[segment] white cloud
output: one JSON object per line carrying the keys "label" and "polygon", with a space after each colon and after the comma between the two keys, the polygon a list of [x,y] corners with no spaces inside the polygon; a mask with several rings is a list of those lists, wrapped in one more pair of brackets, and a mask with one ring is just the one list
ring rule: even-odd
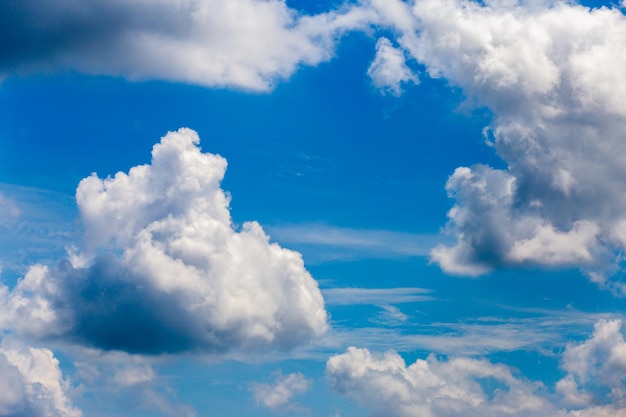
{"label": "white cloud", "polygon": [[425,360],[419,359],[408,367],[398,354],[392,351],[381,354],[372,354],[368,350],[351,347],[343,354],[332,356],[327,363],[327,374],[334,389],[368,407],[372,416],[409,417],[418,415],[431,417],[474,416],[530,416],[555,416],[555,410],[539,393],[542,389],[541,385],[528,382],[513,375],[512,370],[505,366],[493,364],[485,360],[458,358],[442,361],[431,355]]}
{"label": "white cloud", "polygon": [[561,367],[567,374],[555,384],[554,391],[540,383],[525,380],[512,368],[485,360],[459,356],[443,360],[431,355],[407,366],[401,356],[392,350],[380,354],[352,347],[342,354],[332,356],[327,363],[326,371],[333,389],[368,407],[373,417],[380,416],[405,417],[420,415],[431,417],[481,416],[543,417],[617,417],[626,415],[626,382],[623,375],[626,365],[626,345],[622,331],[622,320],[597,320],[592,337],[579,343],[569,343],[562,355]]}
{"label": "white cloud", "polygon": [[25,346],[14,340],[4,339],[0,344],[0,416],[59,417],[79,417],[83,414],[79,410],[72,406],[68,397],[69,382],[63,378],[58,361],[50,350]]}
{"label": "white cloud", "polygon": [[225,2],[218,0],[90,0],[79,2],[44,0],[28,0],[13,4],[0,4],[4,38],[8,46],[0,54],[0,76],[41,71],[74,70],[90,74],[103,74],[126,77],[134,80],[160,79],[212,86],[231,86],[255,90],[268,90],[278,80],[289,77],[301,65],[315,65],[332,57],[336,38],[346,30],[362,27],[369,19],[364,9],[353,8],[314,16],[300,15],[280,0],[233,0]]}
{"label": "white cloud", "polygon": [[311,381],[307,379],[300,373],[294,373],[286,375],[278,375],[274,384],[253,384],[252,389],[256,403],[261,403],[265,406],[272,409],[283,407],[296,395],[306,393],[311,385]]}
{"label": "white cloud", "polygon": [[165,136],[153,149],[152,165],[141,165],[103,180],[94,175],[81,181],[76,192],[77,203],[84,223],[86,244],[81,266],[62,260],[57,267],[34,266],[12,291],[3,288],[4,317],[0,316],[0,324],[31,336],[42,338],[58,337],[101,349],[153,354],[165,352],[198,351],[213,353],[240,352],[261,352],[274,349],[288,349],[326,332],[327,318],[323,299],[316,282],[305,269],[300,255],[270,242],[257,222],[244,223],[240,231],[233,230],[229,211],[229,197],[219,188],[227,163],[221,156],[199,152],[197,133],[187,128]]}
{"label": "white cloud", "polygon": [[622,320],[602,320],[596,323],[592,337],[582,343],[569,345],[563,355],[562,367],[568,374],[557,384],[557,391],[563,395],[565,402],[577,406],[606,405],[607,401],[611,407],[626,407],[626,387],[623,374],[626,370],[626,343],[621,331],[622,325]]}
{"label": "white cloud", "polygon": [[427,256],[431,247],[443,240],[440,236],[425,234],[415,234],[385,230],[356,229],[320,224],[299,224],[297,225],[276,225],[267,227],[272,237],[281,243],[298,248],[304,255],[308,263],[341,260],[352,260],[366,258],[375,258],[380,259],[419,256]]}
{"label": "white cloud", "polygon": [[507,164],[507,170],[479,166],[459,168],[449,179],[447,189],[456,204],[449,214],[448,232],[457,238],[457,245],[440,245],[432,253],[432,259],[448,272],[465,275],[480,275],[498,267],[530,264],[558,267],[577,266],[588,272],[600,283],[615,270],[615,264],[625,249],[622,228],[626,206],[626,188],[621,180],[626,173],[626,148],[622,145],[626,130],[626,81],[621,70],[626,64],[623,40],[626,35],[626,16],[617,8],[590,9],[573,3],[553,1],[512,1],[424,0],[409,2],[372,0],[367,4],[377,11],[381,23],[392,27],[403,52],[424,66],[431,77],[444,78],[453,86],[461,88],[467,98],[467,105],[486,106],[494,113],[493,120],[487,132],[490,143]]}
{"label": "white cloud", "polygon": [[324,289],[323,292],[325,299],[328,304],[339,305],[347,305],[366,304],[383,305],[403,303],[407,303],[433,300],[433,297],[427,295],[431,290],[420,288],[359,288],[346,287],[342,288],[332,288]]}
{"label": "white cloud", "polygon": [[393,46],[389,39],[383,37],[378,40],[376,44],[376,55],[367,72],[372,81],[374,86],[379,89],[384,93],[389,93],[395,96],[400,96],[403,92],[403,85],[410,83],[418,84],[418,78],[406,64],[406,59],[403,51]]}

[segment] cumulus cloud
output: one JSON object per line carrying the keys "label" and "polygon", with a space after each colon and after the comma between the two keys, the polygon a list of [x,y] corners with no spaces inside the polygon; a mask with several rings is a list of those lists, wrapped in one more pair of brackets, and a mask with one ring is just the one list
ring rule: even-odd
{"label": "cumulus cloud", "polygon": [[260,352],[269,349],[289,349],[325,332],[327,328],[327,317],[322,296],[316,282],[305,269],[301,255],[272,243],[257,222],[244,223],[240,230],[235,230],[230,217],[228,196],[219,187],[226,168],[226,160],[220,156],[200,152],[198,135],[188,128],[167,134],[152,150],[152,164],[133,167],[129,172],[102,179],[94,175],[84,179],[77,188],[76,198],[85,228],[85,251],[62,260],[54,267],[36,265],[12,289],[0,288],[0,325],[31,337],[60,339],[101,349],[151,354],[197,351],[212,353],[241,352]]}
{"label": "cumulus cloud", "polygon": [[286,375],[279,375],[273,384],[256,384],[252,386],[253,395],[257,403],[262,404],[267,407],[273,409],[281,407],[287,404],[295,395],[305,393],[310,388],[311,382],[300,373],[293,373]]}
{"label": "cumulus cloud", "polygon": [[372,81],[374,86],[379,89],[384,93],[389,93],[395,96],[400,96],[403,92],[403,84],[412,83],[418,83],[418,78],[407,65],[403,51],[393,46],[389,39],[383,37],[378,40],[376,44],[376,55],[367,72]]}
{"label": "cumulus cloud", "polygon": [[548,417],[613,417],[626,416],[626,381],[624,377],[626,366],[626,347],[620,319],[603,320],[596,322],[592,336],[588,340],[568,344],[561,358],[561,367],[565,374],[555,385],[553,390],[540,383],[526,380],[510,367],[483,359],[459,356],[443,360],[431,355],[408,366],[399,354],[391,350],[381,354],[350,346],[345,353],[333,356],[328,360],[326,370],[330,383],[335,390],[368,407],[373,417],[380,416],[405,417],[420,415],[431,417],[479,416]]}
{"label": "cumulus cloud", "polygon": [[68,396],[69,382],[63,378],[58,362],[51,351],[47,349],[29,347],[12,340],[4,339],[0,344],[0,416],[22,417],[79,417],[83,414],[71,404]]}
{"label": "cumulus cloud", "polygon": [[267,90],[278,80],[288,77],[301,65],[313,65],[329,59],[333,53],[335,40],[344,31],[363,26],[368,19],[366,9],[354,8],[312,16],[300,15],[280,0],[236,0],[225,2],[218,0],[113,0],[64,1],[48,0],[27,0],[18,2],[3,2],[0,6],[0,36],[4,41],[0,51],[0,76],[46,71],[74,70],[90,74],[105,74],[137,79],[160,79],[212,86],[232,86],[255,90]]}
{"label": "cumulus cloud", "polygon": [[334,389],[368,407],[372,416],[409,417],[416,416],[442,417],[465,416],[495,417],[510,416],[555,417],[555,409],[541,396],[542,386],[516,377],[508,367],[491,363],[485,360],[458,358],[442,361],[431,355],[425,360],[419,359],[408,367],[398,354],[392,351],[381,354],[374,354],[365,349],[351,347],[343,354],[333,356],[328,360],[326,372]]}
{"label": "cumulus cloud", "polygon": [[557,383],[557,391],[563,395],[565,402],[574,406],[596,406],[614,409],[621,408],[621,413],[626,414],[626,387],[623,374],[626,370],[626,343],[621,329],[623,324],[621,320],[602,320],[596,323],[592,337],[582,343],[569,345],[563,355],[562,368],[567,371],[567,375]]}
{"label": "cumulus cloud", "polygon": [[486,106],[493,112],[493,121],[485,133],[488,142],[507,164],[507,169],[495,169],[479,165],[459,168],[448,180],[447,191],[457,202],[449,214],[447,230],[458,242],[453,245],[440,245],[432,251],[432,259],[448,272],[465,275],[479,275],[498,267],[530,264],[553,267],[580,267],[601,284],[614,271],[624,249],[626,188],[621,180],[626,172],[626,148],[622,145],[626,132],[626,81],[621,70],[626,63],[623,40],[626,35],[626,16],[617,8],[590,9],[573,3],[547,0],[491,1],[451,0],[422,0],[409,2],[372,0],[367,4],[377,11],[380,23],[392,27],[397,34],[397,42],[403,52],[424,66],[429,77],[446,79],[451,85],[463,89],[469,106]]}

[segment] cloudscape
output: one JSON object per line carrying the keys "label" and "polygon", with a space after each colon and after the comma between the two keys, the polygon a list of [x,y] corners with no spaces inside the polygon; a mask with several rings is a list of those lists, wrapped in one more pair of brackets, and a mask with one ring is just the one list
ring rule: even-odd
{"label": "cloudscape", "polygon": [[138,0],[25,0],[0,3],[0,322],[0,417],[180,416],[453,417],[626,417],[626,283],[623,277],[626,246],[626,2],[545,0]]}

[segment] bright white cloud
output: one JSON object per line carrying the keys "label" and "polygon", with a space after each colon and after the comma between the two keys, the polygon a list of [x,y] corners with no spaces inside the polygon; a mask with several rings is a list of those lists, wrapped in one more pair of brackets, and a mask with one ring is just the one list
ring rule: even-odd
{"label": "bright white cloud", "polygon": [[601,284],[624,249],[623,228],[626,205],[626,188],[621,180],[626,173],[626,147],[622,144],[626,133],[626,80],[621,70],[626,64],[623,40],[626,35],[626,18],[620,9],[591,9],[571,3],[545,0],[529,1],[422,0],[410,2],[372,0],[367,4],[377,11],[381,23],[392,26],[398,34],[397,41],[404,52],[424,66],[431,77],[444,78],[452,85],[463,89],[469,105],[487,106],[495,116],[486,134],[490,143],[507,164],[506,170],[477,166],[459,168],[450,178],[446,188],[456,204],[449,214],[448,232],[457,238],[457,245],[439,245],[432,253],[432,259],[448,272],[465,275],[481,275],[496,267],[526,264],[581,267]]}
{"label": "bright white cloud", "polygon": [[609,321],[601,320],[596,324],[591,338],[579,344],[570,344],[563,355],[562,367],[568,374],[557,384],[557,391],[564,396],[564,402],[577,406],[605,405],[608,401],[611,407],[622,407],[626,409],[626,382],[623,375],[626,370],[626,344],[621,330],[622,326],[622,320],[613,320]]}
{"label": "bright white cloud", "polygon": [[326,371],[331,384],[335,390],[366,406],[373,416],[407,417],[416,415],[432,417],[482,416],[543,417],[617,417],[626,415],[626,381],[624,377],[626,366],[626,344],[622,330],[622,319],[596,321],[593,334],[589,339],[578,343],[569,343],[561,358],[561,367],[567,374],[555,384],[554,391],[540,383],[528,381],[518,375],[512,368],[480,359],[458,356],[443,360],[432,355],[407,366],[401,356],[391,350],[383,354],[373,353],[368,350],[349,347],[345,353],[333,356],[328,360]]}
{"label": "bright white cloud", "polygon": [[234,230],[231,222],[228,197],[219,187],[227,165],[221,156],[199,152],[197,134],[188,128],[167,134],[153,149],[151,165],[143,165],[105,179],[93,175],[79,183],[76,198],[85,227],[86,250],[73,263],[64,259],[57,267],[33,266],[11,291],[4,287],[0,293],[3,306],[0,325],[38,338],[61,337],[90,346],[140,353],[199,351],[215,353],[236,352],[259,352],[271,349],[289,349],[325,332],[328,326],[323,298],[316,282],[305,269],[301,255],[272,243],[257,222],[244,223],[240,231]]}
{"label": "bright white cloud", "polygon": [[254,384],[252,387],[253,394],[256,402],[272,409],[278,408],[286,405],[296,395],[305,393],[311,387],[311,381],[307,379],[300,373],[294,373],[286,375],[279,375],[273,384]]}
{"label": "bright white cloud", "polygon": [[418,83],[418,78],[407,65],[403,51],[393,46],[389,39],[383,37],[378,40],[376,44],[376,55],[367,72],[372,81],[373,85],[384,93],[389,93],[395,96],[400,96],[403,92],[403,85],[409,83]]}
{"label": "bright white cloud", "polygon": [[63,378],[58,361],[50,350],[25,346],[13,340],[4,339],[0,344],[0,416],[58,417],[79,417],[83,414],[71,404],[68,396],[69,382]]}
{"label": "bright white cloud", "polygon": [[421,416],[436,417],[468,416],[493,417],[512,416],[555,417],[555,410],[539,393],[542,389],[541,385],[528,382],[513,375],[512,370],[503,365],[496,365],[484,360],[458,358],[442,361],[431,355],[425,360],[419,360],[407,367],[403,359],[392,350],[382,354],[372,354],[368,350],[351,347],[345,353],[331,357],[327,363],[327,374],[334,389],[368,407],[372,416],[405,417]]}
{"label": "bright white cloud", "polygon": [[278,80],[288,77],[301,65],[314,65],[333,57],[335,39],[346,30],[362,27],[369,19],[364,9],[349,9],[313,16],[300,15],[280,0],[233,0],[225,2],[218,0],[89,0],[80,2],[45,0],[28,0],[17,3],[0,5],[5,43],[9,45],[0,52],[0,75],[57,70],[77,70],[85,73],[121,76],[136,80],[158,79],[212,86],[231,86],[255,90],[268,90]]}

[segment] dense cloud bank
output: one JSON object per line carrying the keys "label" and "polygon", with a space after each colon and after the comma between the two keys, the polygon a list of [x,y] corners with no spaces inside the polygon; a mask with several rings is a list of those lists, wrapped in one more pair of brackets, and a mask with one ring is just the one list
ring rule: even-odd
{"label": "dense cloud bank", "polygon": [[79,255],[75,254],[53,267],[34,265],[10,292],[5,286],[0,294],[0,324],[21,334],[41,339],[58,338],[101,349],[150,354],[198,351],[221,353],[236,351],[261,352],[267,349],[289,349],[323,333],[328,328],[323,298],[316,282],[306,270],[300,254],[271,243],[257,222],[244,223],[240,231],[234,230],[229,213],[229,198],[219,187],[226,168],[226,161],[220,156],[199,152],[197,134],[188,128],[165,136],[153,149],[151,165],[143,165],[105,179],[92,175],[79,184],[75,195],[86,230],[85,250]]}
{"label": "dense cloud bank", "polygon": [[444,360],[432,355],[407,366],[402,357],[393,351],[380,354],[352,347],[345,353],[333,356],[328,360],[326,369],[330,383],[335,390],[368,407],[372,416],[409,417],[415,416],[442,417],[472,416],[481,417],[551,417],[626,416],[626,385],[623,377],[626,366],[626,344],[622,333],[620,320],[596,322],[594,334],[586,341],[569,344],[562,355],[561,366],[566,375],[553,387],[546,387],[543,383],[526,380],[510,367],[483,359],[457,357]]}

